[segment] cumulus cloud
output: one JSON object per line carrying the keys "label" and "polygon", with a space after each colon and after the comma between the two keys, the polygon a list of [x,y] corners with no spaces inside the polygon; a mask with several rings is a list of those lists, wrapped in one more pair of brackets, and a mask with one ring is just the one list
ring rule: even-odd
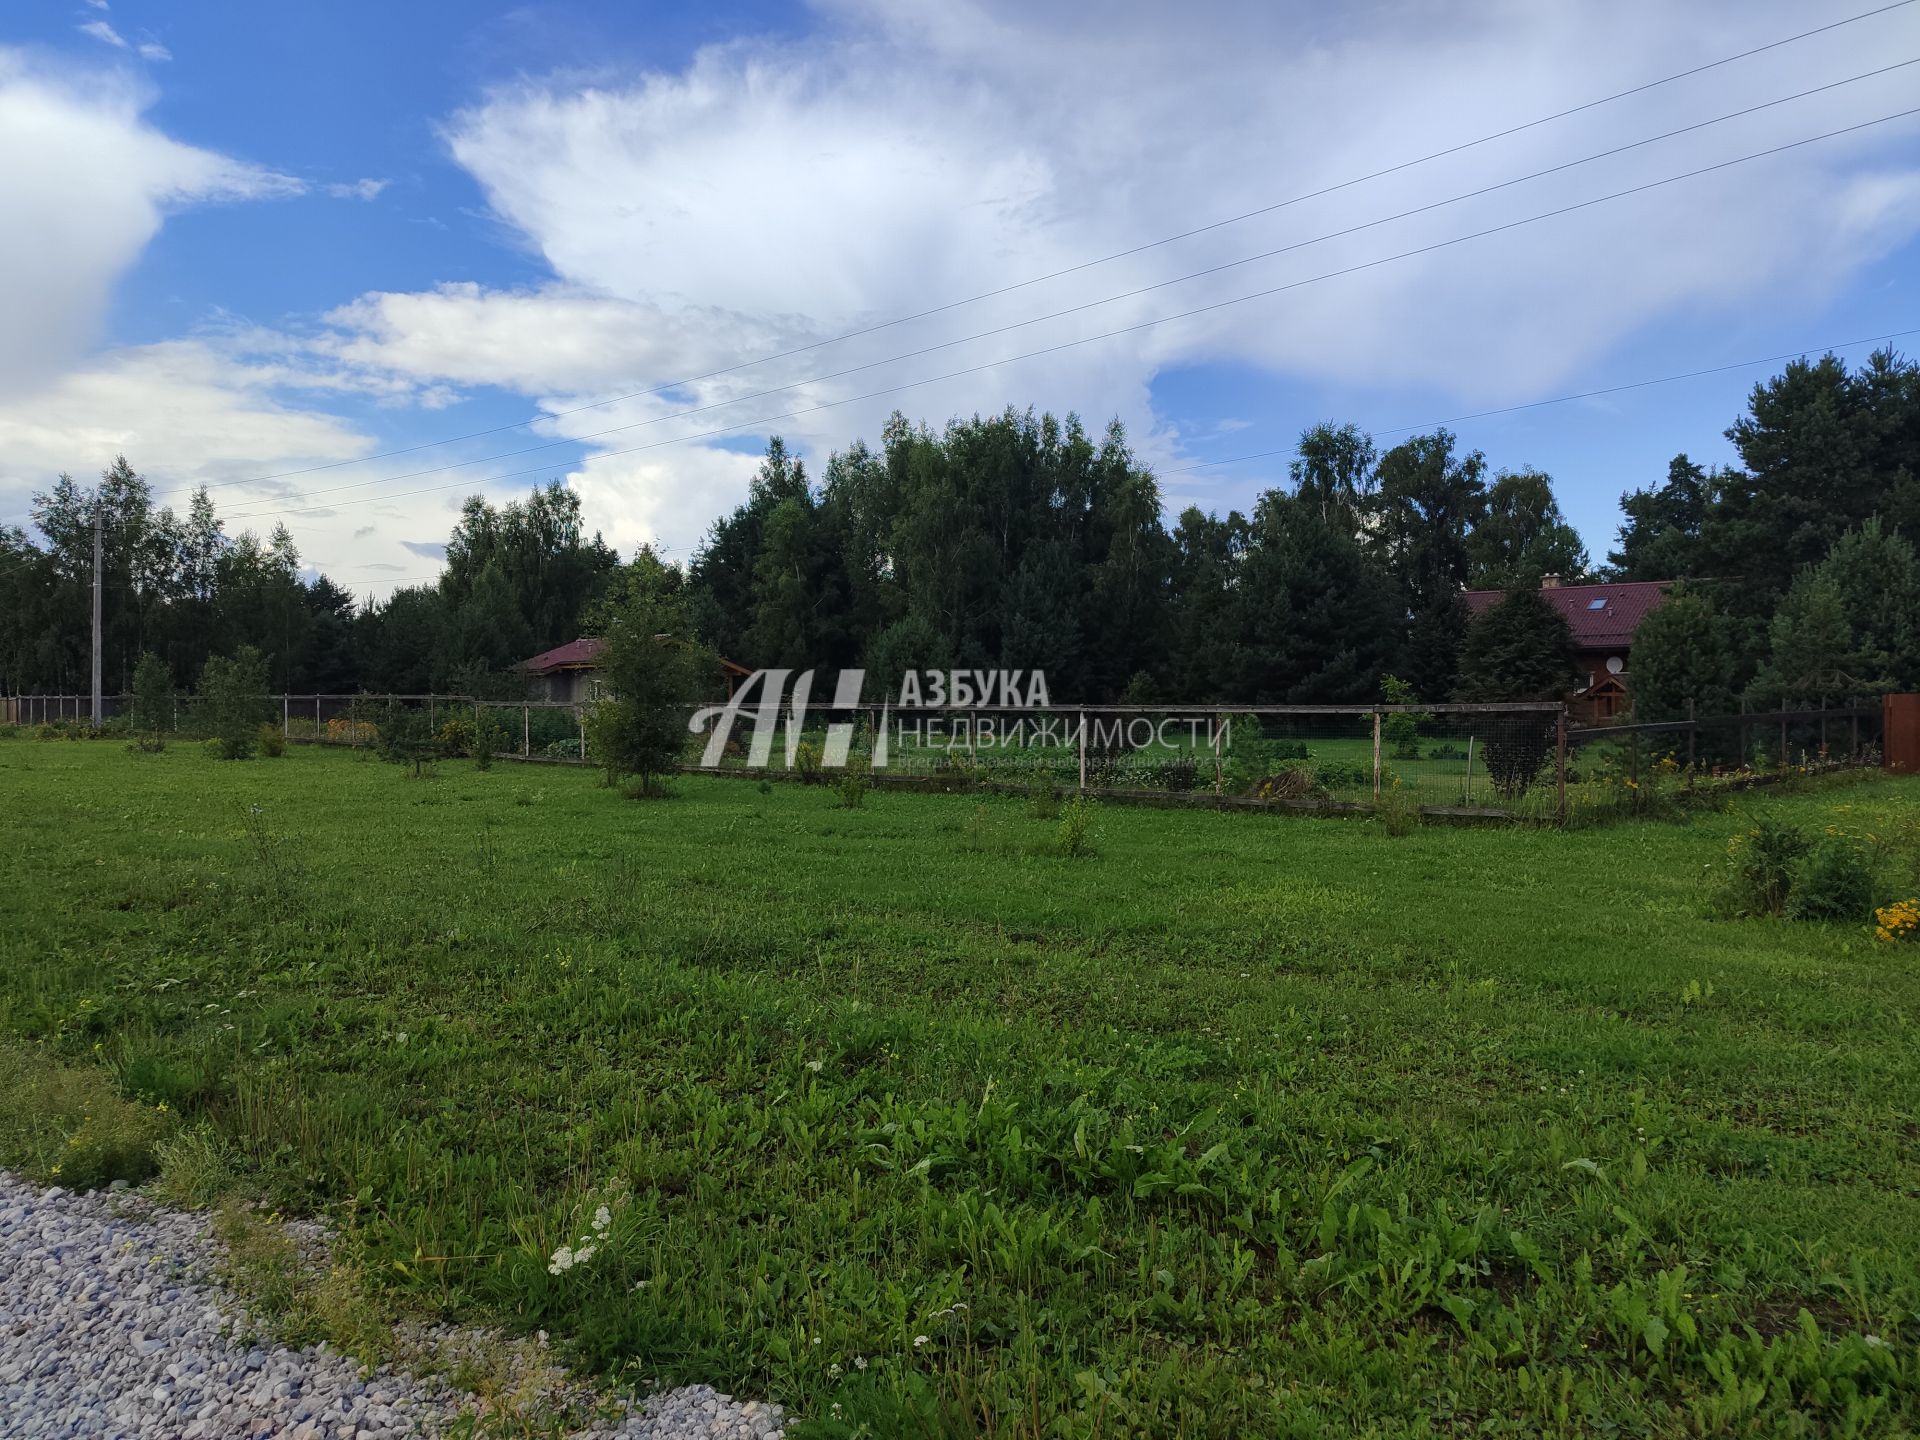
{"label": "cumulus cloud", "polygon": [[[1338,182],[1805,26],[1805,11],[1785,2],[1705,13],[1656,5],[1518,8],[1498,0],[1445,12],[1304,16],[1296,10],[1132,5],[1118,13],[990,0],[913,7],[844,0],[812,38],[711,47],[678,73],[517,80],[448,120],[446,142],[502,219],[552,268],[551,283],[507,292],[470,285],[364,297],[328,316],[340,362],[433,383],[508,385],[554,411],[680,380],[664,392],[553,419],[540,433],[587,439],[593,453],[574,475],[629,535],[715,513],[742,477],[740,455],[696,440],[765,424],[817,449],[874,433],[891,407],[936,417],[1030,401],[1103,419],[1118,412],[1150,455],[1173,458],[1180,438],[1151,408],[1152,377],[1173,365],[1228,362],[1327,383],[1418,386],[1473,403],[1531,397],[1679,311],[1734,316],[1754,303],[1806,308],[1920,228],[1920,177],[1902,150],[1914,126],[1881,128],[1405,260],[1388,257],[1908,106],[1898,72],[1487,196],[1150,293],[830,381],[817,377],[1351,227],[1866,69],[1920,32],[1920,17],[1904,13],[1832,35],[1397,175],[849,342],[725,376],[706,372],[1049,272]],[[1303,280],[1283,294],[1021,361],[1007,358]]]}
{"label": "cumulus cloud", "polygon": [[0,396],[15,394],[76,359],[95,336],[114,283],[131,267],[170,209],[198,203],[276,198],[300,192],[300,181],[221,154],[175,141],[147,125],[141,114],[152,96],[140,83],[118,72],[57,73],[37,65],[20,52],[0,49],[0,195],[0,311]]}

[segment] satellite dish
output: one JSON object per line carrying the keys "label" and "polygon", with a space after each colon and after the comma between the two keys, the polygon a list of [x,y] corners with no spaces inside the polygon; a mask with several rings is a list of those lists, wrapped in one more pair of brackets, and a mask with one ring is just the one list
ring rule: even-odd
{"label": "satellite dish", "polygon": [[1625,668],[1625,661],[1623,657],[1615,655],[1608,657],[1605,663],[1609,673],[1617,675],[1623,672]]}

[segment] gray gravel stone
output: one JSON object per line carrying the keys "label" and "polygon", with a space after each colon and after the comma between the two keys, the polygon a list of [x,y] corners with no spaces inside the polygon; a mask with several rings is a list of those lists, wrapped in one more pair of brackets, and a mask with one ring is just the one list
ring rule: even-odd
{"label": "gray gravel stone", "polygon": [[[217,1278],[219,1249],[203,1216],[171,1211],[125,1189],[85,1194],[36,1187],[0,1170],[0,1436],[8,1440],[88,1440],[116,1436],[137,1440],[384,1440],[441,1434],[477,1402],[437,1377],[380,1370],[371,1378],[352,1360],[325,1346],[297,1350],[246,1341],[256,1328]],[[785,1421],[779,1406],[730,1398],[697,1384],[614,1407],[616,1417],[573,1432],[574,1440],[779,1440]],[[605,1400],[556,1368],[536,1344],[450,1327],[421,1333],[446,1354],[465,1346],[505,1347],[514,1367],[536,1377],[555,1412],[585,1413]]]}

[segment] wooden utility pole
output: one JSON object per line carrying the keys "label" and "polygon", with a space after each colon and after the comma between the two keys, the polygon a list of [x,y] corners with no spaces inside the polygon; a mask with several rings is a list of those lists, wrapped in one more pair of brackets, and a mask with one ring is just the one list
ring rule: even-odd
{"label": "wooden utility pole", "polygon": [[103,718],[102,689],[103,578],[102,574],[103,546],[101,498],[97,490],[94,505],[91,646],[91,724],[96,731],[101,727]]}

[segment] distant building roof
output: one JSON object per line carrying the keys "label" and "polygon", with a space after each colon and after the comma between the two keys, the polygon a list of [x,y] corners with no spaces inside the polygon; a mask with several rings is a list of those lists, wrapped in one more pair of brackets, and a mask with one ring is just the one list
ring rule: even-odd
{"label": "distant building roof", "polygon": [[[550,649],[521,662],[518,668],[531,675],[542,675],[558,670],[596,667],[606,641],[600,637],[583,637]],[[720,656],[719,665],[730,674],[743,677],[753,673],[747,668]],[[664,641],[669,637],[659,636]]]}
{"label": "distant building roof", "polygon": [[604,646],[604,640],[598,637],[584,637],[547,650],[521,663],[520,669],[530,674],[540,675],[563,669],[595,667],[599,655]]}
{"label": "distant building roof", "polygon": [[[1651,581],[1582,585],[1560,585],[1550,576],[1539,592],[1567,621],[1578,650],[1620,649],[1628,647],[1641,621],[1661,604],[1674,581]],[[1469,613],[1477,617],[1504,598],[1506,592],[1498,590],[1468,590],[1462,595]]]}

